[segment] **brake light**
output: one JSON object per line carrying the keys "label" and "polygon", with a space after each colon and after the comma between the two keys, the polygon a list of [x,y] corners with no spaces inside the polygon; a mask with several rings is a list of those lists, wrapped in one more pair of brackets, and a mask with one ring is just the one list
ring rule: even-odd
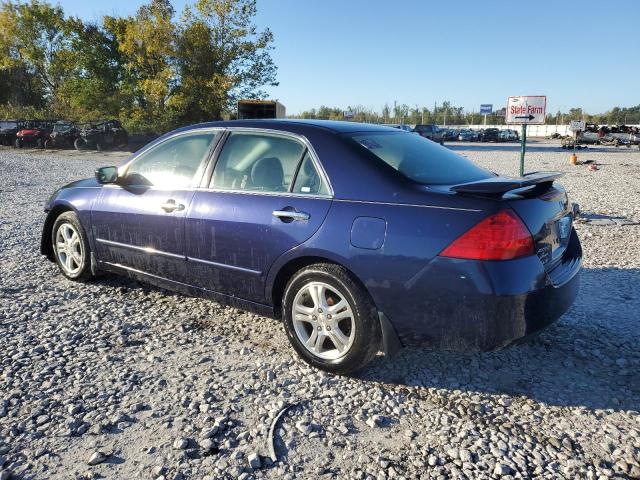
{"label": "brake light", "polygon": [[534,254],[534,245],[532,236],[520,218],[512,210],[508,209],[499,212],[483,220],[462,235],[441,252],[439,256],[465,259],[482,260],[507,260]]}

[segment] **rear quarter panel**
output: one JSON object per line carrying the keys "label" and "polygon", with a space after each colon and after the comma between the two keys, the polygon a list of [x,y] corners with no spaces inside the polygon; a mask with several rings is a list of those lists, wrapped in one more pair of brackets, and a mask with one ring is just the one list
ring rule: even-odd
{"label": "rear quarter panel", "polygon": [[[471,211],[423,205],[408,205],[373,203],[335,199],[322,226],[311,239],[281,256],[270,270],[267,281],[267,300],[272,301],[273,282],[278,271],[288,262],[299,257],[316,256],[342,264],[358,277],[370,293],[379,310],[383,311],[394,322],[393,316],[401,316],[409,296],[422,294],[416,285],[433,258],[454,239],[486,216],[486,212],[479,210]],[[383,245],[378,249],[359,248],[351,244],[351,231],[355,218],[370,217],[384,219],[386,223],[386,233]]]}

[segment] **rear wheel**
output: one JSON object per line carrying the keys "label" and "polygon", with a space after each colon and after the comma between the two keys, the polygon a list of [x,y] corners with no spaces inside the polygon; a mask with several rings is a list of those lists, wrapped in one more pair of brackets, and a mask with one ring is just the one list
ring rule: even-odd
{"label": "rear wheel", "polygon": [[75,139],[74,144],[74,148],[77,150],[83,150],[86,146],[86,141],[82,138],[78,137],[80,138]]}
{"label": "rear wheel", "polygon": [[333,373],[347,374],[363,368],[371,361],[379,349],[381,336],[380,327],[375,306],[365,289],[342,267],[330,264],[316,264],[305,268],[294,275],[286,287],[283,300],[283,314],[286,333],[294,349],[310,365]]}
{"label": "rear wheel", "polygon": [[77,215],[73,212],[69,211],[61,214],[56,218],[52,230],[52,235],[51,239],[56,261],[60,270],[64,276],[72,280],[81,281],[89,279],[92,276],[90,262],[90,247],[83,229],[79,221]]}

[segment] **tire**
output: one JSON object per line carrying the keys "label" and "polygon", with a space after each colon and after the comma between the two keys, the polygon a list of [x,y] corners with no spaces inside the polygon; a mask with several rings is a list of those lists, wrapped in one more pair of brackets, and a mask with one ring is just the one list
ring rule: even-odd
{"label": "tire", "polygon": [[55,147],[53,140],[49,139],[46,139],[44,143],[44,148],[47,149],[51,149]]}
{"label": "tire", "polygon": [[[59,215],[56,219],[53,226],[51,234],[52,249],[57,264],[62,274],[70,280],[79,281],[86,281],[92,277],[90,258],[91,250],[85,233],[78,219],[77,215],[74,212],[68,211]],[[60,247],[64,244],[64,250]]]}
{"label": "tire", "polygon": [[[367,291],[360,284],[346,269],[338,265],[321,263],[309,266],[297,272],[289,281],[285,289],[282,303],[283,319],[286,333],[293,348],[304,361],[314,367],[336,374],[348,374],[363,368],[374,358],[380,347],[381,333],[377,310]],[[299,313],[294,320],[294,305],[309,311],[305,314]],[[317,301],[313,299],[311,292],[321,293],[324,288],[323,300]],[[330,317],[342,315],[344,317],[337,322]],[[332,306],[340,308],[330,314]],[[323,335],[318,343],[318,331]],[[325,308],[315,308],[323,303]],[[309,347],[305,346],[305,341],[309,342]],[[343,348],[336,348],[339,343]],[[343,307],[338,307],[344,301]]]}
{"label": "tire", "polygon": [[96,146],[95,146],[97,151],[104,151],[104,147],[100,142],[96,142]]}
{"label": "tire", "polygon": [[36,147],[40,149],[44,149],[44,146],[45,142],[42,138],[38,138],[36,141]]}
{"label": "tire", "polygon": [[74,148],[79,151],[84,149],[86,146],[86,141],[82,138],[78,137],[80,138],[75,139],[74,144]]}
{"label": "tire", "polygon": [[16,139],[15,142],[15,147],[20,149],[23,148],[23,143],[21,139]]}

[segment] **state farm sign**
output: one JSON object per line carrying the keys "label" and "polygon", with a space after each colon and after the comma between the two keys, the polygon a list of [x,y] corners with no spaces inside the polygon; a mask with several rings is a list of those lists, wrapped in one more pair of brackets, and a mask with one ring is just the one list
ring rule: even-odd
{"label": "state farm sign", "polygon": [[546,96],[514,96],[508,98],[506,116],[506,123],[511,124],[544,124],[546,116]]}

